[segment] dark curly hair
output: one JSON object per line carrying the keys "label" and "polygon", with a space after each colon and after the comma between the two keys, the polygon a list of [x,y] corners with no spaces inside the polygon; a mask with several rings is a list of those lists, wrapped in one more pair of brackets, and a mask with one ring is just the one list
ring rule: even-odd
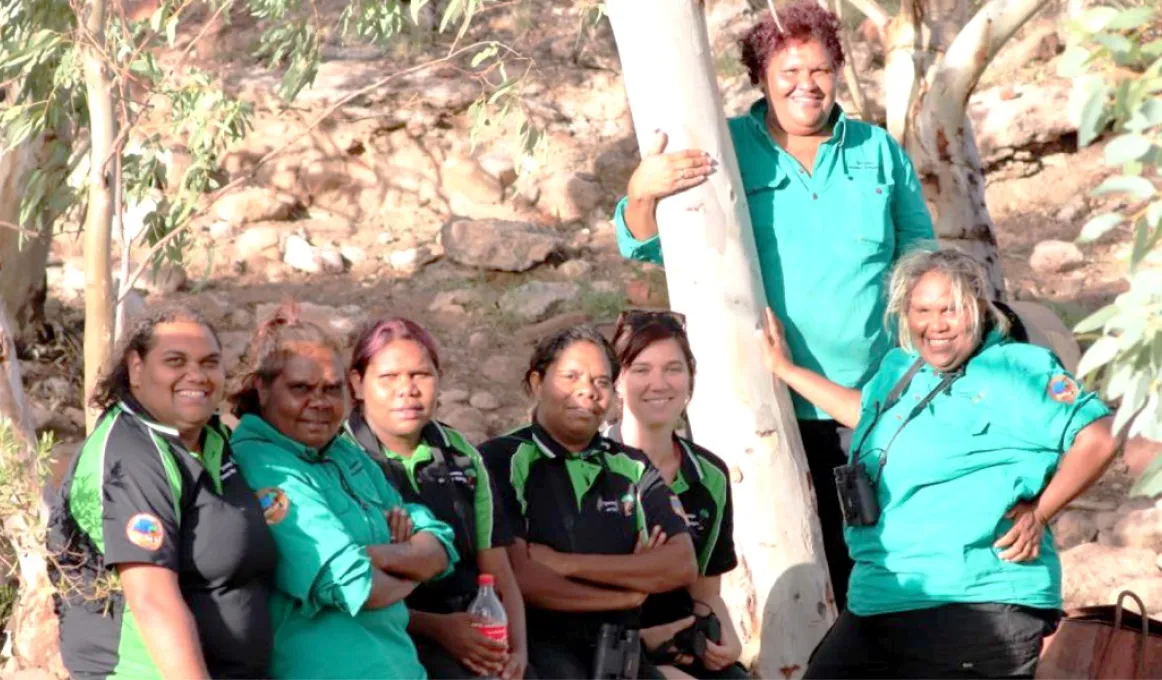
{"label": "dark curly hair", "polygon": [[265,320],[257,328],[246,350],[243,367],[227,397],[235,417],[260,413],[259,385],[268,386],[281,374],[288,358],[294,354],[291,344],[300,343],[324,346],[332,350],[337,360],[342,361],[342,350],[336,339],[318,324],[300,317],[300,311],[297,303],[289,302],[281,305]]}
{"label": "dark curly hair", "polygon": [[197,323],[208,330],[221,349],[221,343],[216,330],[201,313],[187,306],[174,303],[166,303],[152,308],[136,319],[120,341],[112,356],[112,360],[95,386],[89,401],[91,407],[102,412],[130,396],[129,369],[129,358],[133,353],[143,358],[155,347],[155,331],[158,324],[185,321]]}
{"label": "dark curly hair", "polygon": [[761,85],[765,80],[766,72],[772,56],[790,45],[812,40],[820,42],[830,57],[836,70],[841,69],[846,60],[839,38],[840,22],[834,13],[821,7],[812,0],[796,0],[776,11],[783,30],[779,30],[770,12],[764,13],[763,18],[743,35],[739,42],[742,63],[747,70],[752,85]]}
{"label": "dark curly hair", "polygon": [[593,325],[583,324],[564,329],[544,338],[538,342],[530,358],[529,366],[524,376],[523,383],[527,393],[532,394],[531,377],[537,375],[543,378],[550,367],[567,348],[578,342],[589,342],[602,350],[611,370],[611,380],[616,381],[619,375],[620,367],[617,356],[608,340]]}

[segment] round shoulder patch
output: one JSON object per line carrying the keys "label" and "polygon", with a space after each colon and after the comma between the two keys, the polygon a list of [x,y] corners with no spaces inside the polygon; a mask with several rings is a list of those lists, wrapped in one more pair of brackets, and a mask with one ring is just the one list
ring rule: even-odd
{"label": "round shoulder patch", "polygon": [[164,534],[160,520],[154,515],[147,513],[138,513],[131,517],[126,526],[126,537],[133,544],[142,549],[153,552],[159,550],[164,541]]}
{"label": "round shoulder patch", "polygon": [[1075,401],[1079,393],[1079,389],[1075,381],[1067,375],[1059,374],[1050,379],[1047,390],[1050,397],[1055,401],[1068,404]]}
{"label": "round shoulder patch", "polygon": [[290,502],[286,495],[281,489],[276,487],[262,489],[256,492],[267,525],[275,525],[282,521],[288,513]]}

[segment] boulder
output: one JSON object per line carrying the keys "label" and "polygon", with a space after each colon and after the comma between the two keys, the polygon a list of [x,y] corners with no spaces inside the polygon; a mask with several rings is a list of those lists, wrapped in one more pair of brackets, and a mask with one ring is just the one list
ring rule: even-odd
{"label": "boulder", "polygon": [[500,309],[523,320],[532,322],[539,321],[554,313],[564,305],[577,297],[580,292],[580,286],[573,282],[557,282],[529,281],[515,289],[509,291],[502,296],[499,302]]}
{"label": "boulder", "polygon": [[450,157],[441,167],[442,188],[451,200],[459,199],[472,203],[489,205],[501,202],[503,195],[503,187],[500,179],[490,174],[473,159],[461,157]]}
{"label": "boulder", "polygon": [[1035,271],[1042,274],[1051,274],[1064,272],[1084,264],[1085,258],[1079,247],[1071,242],[1055,240],[1046,240],[1036,244],[1029,260],[1030,267]]}
{"label": "boulder", "polygon": [[265,187],[247,187],[230,192],[218,199],[210,209],[210,213],[215,219],[236,225],[255,222],[288,220],[293,215],[299,202],[293,197]]}
{"label": "boulder", "polygon": [[1110,531],[1114,545],[1149,549],[1155,552],[1162,552],[1162,508],[1154,506],[1149,508],[1132,509],[1123,513]]}
{"label": "boulder", "polygon": [[1067,608],[1109,603],[1109,592],[1132,580],[1140,578],[1154,578],[1158,576],[1157,555],[1154,551],[1141,548],[1107,546],[1094,543],[1086,543],[1060,553],[1063,575],[1063,594]]}
{"label": "boulder", "polygon": [[574,259],[566,262],[557,267],[558,273],[570,280],[579,281],[584,279],[593,269],[593,264],[586,260]]}
{"label": "boulder", "polygon": [[520,272],[528,270],[561,251],[565,244],[565,239],[555,232],[526,223],[504,220],[454,220],[444,225],[441,234],[441,240],[448,257],[462,265],[502,271]]}
{"label": "boulder", "polygon": [[505,354],[489,356],[479,368],[485,378],[494,383],[514,387],[518,385],[523,378],[528,365],[527,359],[518,358]]}
{"label": "boulder", "polygon": [[480,411],[493,411],[497,409],[501,406],[501,402],[496,396],[489,392],[483,391],[479,391],[472,394],[469,403],[472,407]]}
{"label": "boulder", "polygon": [[1057,517],[1053,524],[1053,533],[1056,547],[1060,550],[1066,550],[1080,544],[1090,542],[1097,538],[1098,526],[1093,513],[1080,510],[1066,510]]}
{"label": "boulder", "polygon": [[565,223],[582,220],[593,210],[599,206],[604,194],[601,185],[594,179],[572,173],[556,173],[542,184],[538,205],[546,213]]}
{"label": "boulder", "polygon": [[269,256],[277,252],[283,235],[290,228],[283,225],[263,224],[249,227],[239,235],[234,244],[234,261],[246,261],[254,256],[261,255]]}
{"label": "boulder", "polygon": [[1018,300],[1010,302],[1009,306],[1023,323],[1029,336],[1030,342],[1050,350],[1068,371],[1075,372],[1081,357],[1081,350],[1073,333],[1062,321],[1058,315],[1043,304],[1031,301]]}
{"label": "boulder", "polygon": [[590,316],[584,312],[565,312],[541,322],[524,327],[517,331],[515,336],[518,341],[525,343],[534,343],[545,337],[569,327],[585,323],[591,321]]}
{"label": "boulder", "polygon": [[[340,342],[345,343],[351,339],[352,334],[358,330],[367,319],[366,311],[360,305],[348,305],[341,307],[335,307],[304,302],[298,304],[300,317],[318,324],[332,332]],[[259,322],[266,320],[280,305],[276,303],[259,304],[256,313],[256,317]]]}
{"label": "boulder", "polygon": [[185,270],[180,264],[173,262],[162,262],[158,266],[147,268],[138,282],[149,294],[159,294],[164,295],[176,293],[184,288],[188,282],[188,276]]}
{"label": "boulder", "polygon": [[469,399],[470,395],[469,391],[464,389],[452,388],[453,389],[442,390],[439,395],[439,403],[450,405],[467,403]]}
{"label": "boulder", "polygon": [[1069,102],[1072,83],[1070,79],[1054,78],[1031,83],[1003,85],[976,92],[970,99],[968,109],[982,160],[986,167],[1011,157],[1017,149],[1049,143],[1076,132],[1078,128],[1077,123],[1071,119]]}

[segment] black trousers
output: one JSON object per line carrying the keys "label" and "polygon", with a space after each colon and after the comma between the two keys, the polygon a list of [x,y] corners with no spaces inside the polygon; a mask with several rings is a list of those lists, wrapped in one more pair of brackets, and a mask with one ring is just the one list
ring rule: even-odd
{"label": "black trousers", "polygon": [[813,653],[804,679],[871,678],[1033,678],[1044,637],[1056,629],[1059,612],[1011,605],[986,603],[982,604],[951,604],[928,609],[863,617],[844,611]]}
{"label": "black trousers", "polygon": [[686,673],[697,680],[749,680],[751,677],[744,667],[737,663],[728,666],[722,669],[715,671],[706,669],[699,660],[692,664],[686,665],[681,665],[675,664],[674,667]]}
{"label": "black trousers", "polygon": [[818,512],[823,536],[824,548],[837,607],[842,612],[845,608],[849,579],[853,566],[843,533],[844,525],[842,511],[838,499],[833,473],[834,468],[847,463],[848,452],[851,446],[852,430],[832,420],[801,420],[798,423],[817,500]]}
{"label": "black trousers", "polygon": [[[529,640],[530,665],[537,669],[538,677],[566,680],[587,680],[593,677],[593,663],[595,652],[595,643],[589,643],[575,637],[568,639],[552,639],[545,637]],[[638,679],[663,680],[664,676],[642,653],[639,664]]]}

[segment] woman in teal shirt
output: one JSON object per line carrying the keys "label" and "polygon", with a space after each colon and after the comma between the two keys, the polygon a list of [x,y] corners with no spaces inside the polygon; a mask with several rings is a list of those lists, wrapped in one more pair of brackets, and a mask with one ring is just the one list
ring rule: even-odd
{"label": "woman in teal shirt", "polygon": [[242,475],[257,495],[279,553],[271,602],[274,644],[271,672],[274,677],[426,678],[407,630],[408,613],[404,600],[421,582],[449,573],[457,559],[452,530],[419,504],[404,507],[398,491],[389,485],[378,467],[357,445],[338,435],[346,413],[347,386],[339,348],[317,324],[297,319],[294,307],[280,309],[259,327],[247,353],[251,362],[230,398],[240,419],[231,441]]}
{"label": "woman in teal shirt", "polygon": [[1060,563],[1047,525],[1052,518],[1099,477],[1117,449],[1106,407],[1093,393],[1083,391],[1048,350],[1008,339],[1006,317],[990,302],[985,272],[970,256],[955,250],[909,255],[894,269],[888,312],[898,323],[902,347],[892,350],[862,392],[844,387],[792,362],[774,316],[769,311],[765,347],[768,368],[789,386],[856,431],[848,477],[869,492],[860,503],[853,491],[845,535],[854,562],[847,608],[815,652],[805,677],[1033,677],[1043,637],[1054,629],[1062,603]]}
{"label": "woman in teal shirt", "polygon": [[[915,170],[903,150],[883,128],[848,118],[836,102],[837,78],[844,61],[836,17],[813,0],[799,0],[779,8],[780,29],[768,12],[740,41],[742,62],[763,95],[746,114],[727,121],[746,196],[767,302],[786,324],[789,350],[796,363],[851,389],[866,383],[893,342],[882,324],[887,276],[894,262],[919,242],[933,238],[932,223]],[[614,218],[620,251],[627,258],[662,263],[655,208],[662,198],[701,183],[714,167],[703,152],[690,150],[663,154],[664,137],[651,155],[647,153],[629,181],[627,196],[617,207]],[[850,565],[843,539],[841,511],[836,503],[831,469],[844,461],[851,431],[808,400],[793,394],[796,414],[817,496],[825,550],[837,603],[842,609]]]}

